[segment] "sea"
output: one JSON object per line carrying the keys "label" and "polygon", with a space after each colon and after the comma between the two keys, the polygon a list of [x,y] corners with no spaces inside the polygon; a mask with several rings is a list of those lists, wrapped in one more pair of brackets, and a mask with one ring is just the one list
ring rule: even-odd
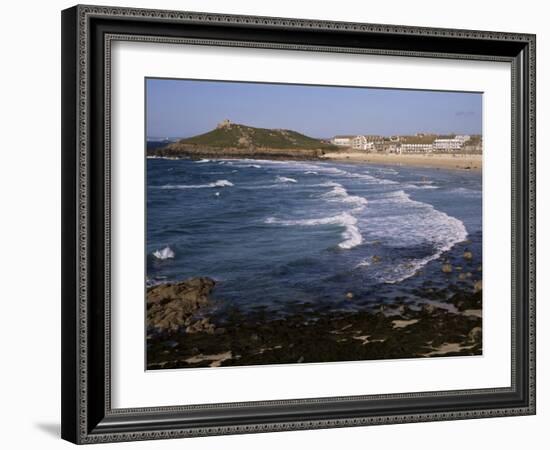
{"label": "sea", "polygon": [[[326,311],[366,309],[398,301],[418,305],[427,301],[425,291],[449,288],[449,296],[458,289],[470,289],[473,281],[481,278],[482,248],[482,175],[480,171],[455,170],[389,165],[348,164],[339,162],[208,159],[195,160],[148,157],[147,162],[147,284],[152,285],[201,276],[212,277],[217,283],[212,297],[220,312],[229,307],[245,311],[261,310],[283,315],[297,305],[306,305]],[[441,268],[448,263],[454,269],[452,277]],[[464,252],[471,253],[472,259],[464,259]],[[458,271],[466,275],[457,278]]]}

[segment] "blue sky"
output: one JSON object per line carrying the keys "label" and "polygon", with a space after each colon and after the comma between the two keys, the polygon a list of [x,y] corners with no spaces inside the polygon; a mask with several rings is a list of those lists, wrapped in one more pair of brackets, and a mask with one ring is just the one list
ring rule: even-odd
{"label": "blue sky", "polygon": [[146,79],[147,106],[147,137],[188,137],[209,131],[224,119],[256,127],[291,129],[313,137],[324,138],[339,134],[378,134],[382,135],[405,134],[414,134],[418,132],[482,134],[482,94],[476,93],[367,88],[356,88],[211,81],[153,79]]}

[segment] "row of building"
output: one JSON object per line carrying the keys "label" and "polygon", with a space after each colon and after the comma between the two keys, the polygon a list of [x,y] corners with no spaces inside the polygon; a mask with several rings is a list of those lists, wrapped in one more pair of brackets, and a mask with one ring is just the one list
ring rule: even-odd
{"label": "row of building", "polygon": [[344,135],[334,136],[331,140],[331,144],[341,147],[350,148],[357,150],[371,152],[402,153],[455,153],[460,152],[481,153],[482,149],[482,143],[480,135],[473,137],[469,135],[457,135],[450,137],[442,137],[435,135],[418,134],[414,136],[393,136],[387,137],[375,135]]}

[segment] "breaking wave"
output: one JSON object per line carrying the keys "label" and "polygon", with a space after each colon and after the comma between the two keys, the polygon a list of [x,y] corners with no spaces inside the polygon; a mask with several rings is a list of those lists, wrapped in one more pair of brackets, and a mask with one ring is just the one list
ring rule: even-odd
{"label": "breaking wave", "polygon": [[154,257],[160,260],[172,259],[175,257],[175,253],[168,245],[167,247],[154,251],[153,254]]}
{"label": "breaking wave", "polygon": [[297,183],[297,180],[293,178],[281,176],[277,176],[276,179],[276,181],[286,183]]}
{"label": "breaking wave", "polygon": [[326,193],[321,195],[321,197],[330,201],[334,201],[346,203],[358,207],[363,207],[367,205],[367,199],[363,197],[354,195],[350,195],[346,189],[341,184],[333,182],[329,182],[324,184],[327,186],[332,186],[332,190]]}
{"label": "breaking wave", "polygon": [[[385,195],[383,197],[369,200],[371,205],[387,213],[376,215],[369,219],[369,239],[378,239],[388,246],[398,248],[412,248],[425,245],[433,247],[433,253],[425,257],[416,259],[408,259],[403,262],[387,268],[381,276],[381,281],[388,283],[398,283],[412,276],[420,269],[431,261],[437,259],[456,244],[465,240],[468,234],[463,222],[456,218],[436,209],[431,204],[413,200],[402,189]],[[367,266],[369,261],[365,260],[357,266]]]}
{"label": "breaking wave", "polygon": [[320,218],[308,219],[286,220],[279,219],[272,217],[268,217],[264,222],[268,224],[276,224],[284,226],[309,226],[332,225],[338,225],[344,227],[344,230],[341,235],[345,239],[337,245],[343,249],[350,249],[359,245],[364,241],[357,225],[357,218],[346,212],[337,215]]}
{"label": "breaking wave", "polygon": [[196,185],[164,185],[159,188],[163,189],[197,189],[202,188],[225,187],[230,187],[235,185],[229,181],[224,179],[225,180],[218,180],[214,182],[206,184]]}

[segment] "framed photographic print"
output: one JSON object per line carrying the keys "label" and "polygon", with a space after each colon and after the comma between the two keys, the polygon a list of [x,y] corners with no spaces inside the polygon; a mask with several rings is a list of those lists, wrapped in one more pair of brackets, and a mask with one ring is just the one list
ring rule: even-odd
{"label": "framed photographic print", "polygon": [[535,35],[75,5],[62,12],[62,174],[63,178],[62,437],[76,444],[535,414]]}

